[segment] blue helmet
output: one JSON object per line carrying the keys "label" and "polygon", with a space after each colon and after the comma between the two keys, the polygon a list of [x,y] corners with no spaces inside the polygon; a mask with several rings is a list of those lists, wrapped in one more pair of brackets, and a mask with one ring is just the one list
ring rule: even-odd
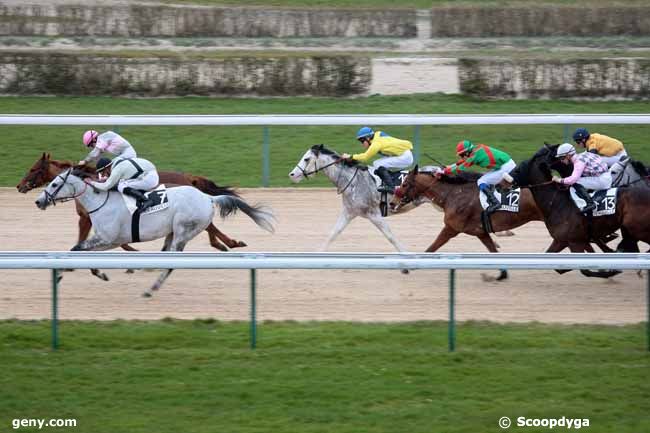
{"label": "blue helmet", "polygon": [[587,129],[583,128],[577,128],[573,135],[573,140],[576,141],[586,140],[590,138],[590,134]]}
{"label": "blue helmet", "polygon": [[357,135],[357,140],[364,138],[369,138],[373,136],[374,135],[374,131],[369,127],[363,127],[358,130]]}

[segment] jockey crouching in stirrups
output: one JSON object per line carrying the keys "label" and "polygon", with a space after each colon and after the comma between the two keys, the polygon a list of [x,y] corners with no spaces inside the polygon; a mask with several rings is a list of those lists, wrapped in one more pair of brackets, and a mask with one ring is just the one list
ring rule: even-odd
{"label": "jockey crouching in stirrups", "polygon": [[89,162],[93,162],[98,160],[102,153],[107,152],[123,159],[134,158],[138,158],[135,150],[128,141],[118,134],[112,131],[107,131],[101,134],[93,130],[88,130],[83,135],[82,140],[84,145],[88,148],[92,149],[89,153],[83,160],[79,161],[79,165],[83,165]]}
{"label": "jockey crouching in stirrups", "polygon": [[483,191],[487,199],[489,205],[486,211],[490,214],[500,207],[500,203],[495,196],[491,187],[497,184],[515,168],[516,164],[508,154],[495,148],[482,144],[475,145],[467,139],[458,143],[456,148],[456,152],[460,160],[454,164],[444,168],[443,173],[449,175],[456,174],[460,171],[465,171],[470,167],[474,165],[491,170],[479,178],[477,182],[480,191]]}
{"label": "jockey crouching in stirrups", "polygon": [[152,201],[145,196],[144,192],[153,190],[159,184],[159,177],[156,168],[150,161],[142,158],[131,158],[127,159],[115,158],[112,162],[106,158],[102,158],[97,165],[97,172],[109,176],[104,182],[89,181],[89,183],[94,187],[102,191],[107,191],[113,188],[117,185],[117,190],[122,193],[131,196],[135,198],[138,204],[139,209],[143,210],[152,205]]}
{"label": "jockey crouching in stirrups", "polygon": [[559,146],[557,150],[556,157],[566,164],[573,163],[573,172],[569,177],[563,178],[555,175],[552,180],[562,185],[573,185],[577,195],[585,201],[586,205],[582,212],[586,214],[594,210],[597,206],[586,189],[596,190],[607,189],[611,187],[612,182],[612,178],[605,162],[596,154],[589,152],[584,152],[577,155],[574,146],[569,143],[564,143]]}
{"label": "jockey crouching in stirrups", "polygon": [[357,134],[357,140],[363,145],[366,150],[364,153],[351,155],[345,153],[341,155],[341,159],[350,159],[361,162],[366,163],[374,156],[378,153],[384,156],[372,162],[372,169],[375,175],[382,179],[383,185],[377,190],[380,192],[386,192],[393,193],[395,189],[388,169],[394,169],[401,170],[410,167],[413,163],[413,156],[411,151],[413,148],[412,142],[392,137],[382,131],[374,131],[368,127],[362,127]]}

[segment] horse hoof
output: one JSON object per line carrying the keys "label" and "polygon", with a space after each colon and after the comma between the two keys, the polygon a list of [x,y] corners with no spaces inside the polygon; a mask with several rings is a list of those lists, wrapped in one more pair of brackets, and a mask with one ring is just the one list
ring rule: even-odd
{"label": "horse hoof", "polygon": [[502,281],[508,279],[508,275],[507,272],[501,272],[499,276],[496,279],[496,281]]}
{"label": "horse hoof", "polygon": [[104,273],[102,273],[98,276],[101,280],[105,281],[109,281],[109,277]]}
{"label": "horse hoof", "polygon": [[409,274],[410,273],[409,269],[401,269],[401,273],[405,275]]}
{"label": "horse hoof", "polygon": [[232,248],[247,247],[247,244],[246,243],[242,241],[238,241],[235,246],[232,247]]}
{"label": "horse hoof", "polygon": [[151,298],[152,296],[153,295],[149,292],[144,292],[142,295],[142,297],[147,298]]}
{"label": "horse hoof", "polygon": [[57,284],[60,283],[63,277],[60,275],[57,277]]}
{"label": "horse hoof", "polygon": [[481,277],[483,282],[493,282],[497,280],[498,279],[493,276],[489,275],[485,273],[481,273]]}
{"label": "horse hoof", "polygon": [[136,271],[133,269],[128,269],[124,272],[128,274],[132,274]]}

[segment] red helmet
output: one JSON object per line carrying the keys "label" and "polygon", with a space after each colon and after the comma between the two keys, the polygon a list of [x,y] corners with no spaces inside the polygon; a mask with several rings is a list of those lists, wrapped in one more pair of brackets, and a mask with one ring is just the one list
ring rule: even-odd
{"label": "red helmet", "polygon": [[458,142],[456,148],[456,153],[458,154],[462,154],[470,152],[474,149],[474,145],[471,141],[467,140],[463,140],[463,141]]}

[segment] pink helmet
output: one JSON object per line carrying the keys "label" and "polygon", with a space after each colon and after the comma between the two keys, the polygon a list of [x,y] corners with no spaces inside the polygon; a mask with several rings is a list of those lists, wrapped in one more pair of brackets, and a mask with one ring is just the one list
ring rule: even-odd
{"label": "pink helmet", "polygon": [[95,141],[98,136],[99,135],[97,131],[93,130],[87,130],[83,135],[83,144],[88,147],[91,147],[91,144]]}

